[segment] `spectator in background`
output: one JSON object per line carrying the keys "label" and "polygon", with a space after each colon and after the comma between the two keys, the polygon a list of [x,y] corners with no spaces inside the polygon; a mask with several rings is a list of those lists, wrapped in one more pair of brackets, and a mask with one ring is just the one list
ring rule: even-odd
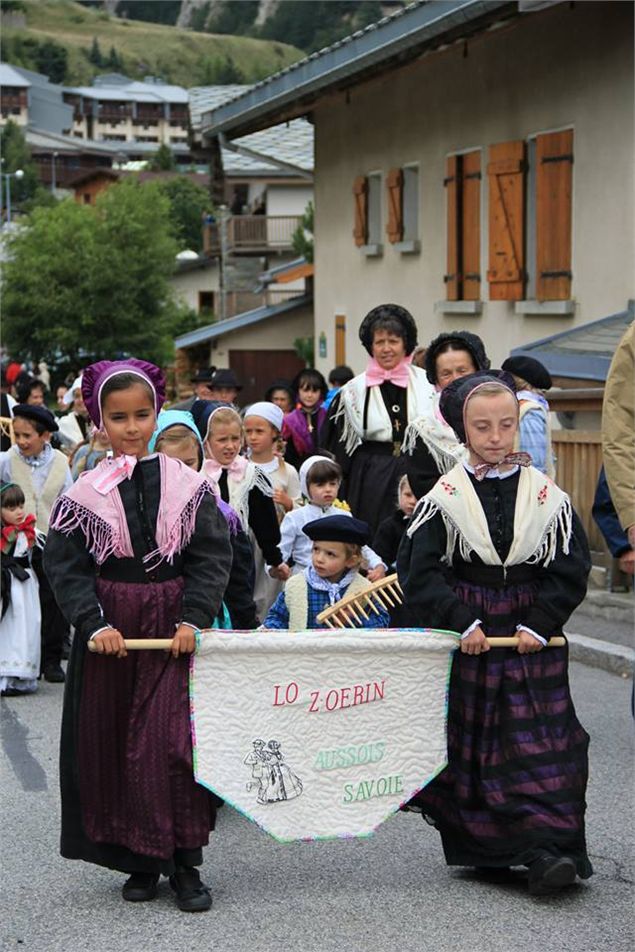
{"label": "spectator in background", "polygon": [[64,400],[69,409],[69,413],[59,418],[59,434],[62,448],[67,454],[71,454],[77,446],[89,438],[89,425],[88,414],[84,402],[81,389],[83,376],[79,375],[73,382],[72,386],[65,396]]}
{"label": "spectator in background", "polygon": [[197,399],[206,400],[212,399],[211,394],[211,381],[217,369],[213,366],[208,367],[210,368],[199,369],[194,377],[190,378],[190,382],[193,386],[194,392],[192,396],[187,399],[171,405],[171,409],[178,410],[190,411],[194,403]]}
{"label": "spectator in background", "polygon": [[61,385],[56,388],[56,401],[59,414],[63,414],[67,412],[68,408],[65,397],[69,390],[69,388],[64,384]]}
{"label": "spectator in background", "polygon": [[275,404],[281,408],[284,414],[291,412],[294,408],[295,404],[295,399],[293,390],[289,381],[285,379],[279,379],[273,381],[264,394],[264,400]]}
{"label": "spectator in background", "polygon": [[604,465],[611,498],[621,526],[626,533],[631,547],[635,546],[635,323],[633,321],[623,336],[617,348],[609,370],[604,395],[602,426]]}
{"label": "spectator in background", "polygon": [[517,397],[520,407],[519,427],[514,449],[529,453],[532,459],[532,465],[553,479],[555,475],[554,457],[551,439],[550,408],[543,391],[551,389],[552,380],[548,370],[539,360],[526,356],[520,355],[507,358],[502,364],[502,368],[513,376],[517,391]]}
{"label": "spectator in background", "polygon": [[33,378],[28,375],[24,375],[16,385],[17,403],[35,406],[41,406],[45,405],[45,386],[43,382],[37,378]]}
{"label": "spectator in background", "polygon": [[351,368],[346,365],[339,365],[332,369],[328,377],[329,389],[323,404],[324,409],[327,410],[336,394],[337,394],[343,385],[354,378],[354,374]]}
{"label": "spectator in background", "polygon": [[[13,416],[13,408],[17,403],[10,393],[10,387],[4,367],[1,372],[0,385],[0,416],[4,420],[9,421]],[[4,423],[0,436],[0,451],[4,452],[10,448],[11,442],[10,432],[11,426],[8,422],[5,429]]]}
{"label": "spectator in background", "polygon": [[635,550],[629,542],[626,532],[622,529],[614,506],[612,502],[604,468],[601,468],[592,510],[592,515],[602,534],[613,557],[617,559],[622,572],[631,576],[635,574]]}
{"label": "spectator in background", "polygon": [[243,387],[232,369],[218,369],[214,374],[210,383],[209,387],[211,395],[208,399],[235,405],[239,392]]}

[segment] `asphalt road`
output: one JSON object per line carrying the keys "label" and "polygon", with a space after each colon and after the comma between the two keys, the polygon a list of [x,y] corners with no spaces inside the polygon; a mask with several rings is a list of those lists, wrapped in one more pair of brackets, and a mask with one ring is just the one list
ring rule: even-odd
{"label": "asphalt road", "polygon": [[414,814],[397,814],[367,840],[280,845],[229,808],[223,808],[205,860],[204,875],[213,888],[214,906],[210,913],[194,915],[177,911],[165,880],[154,903],[135,905],[124,902],[119,895],[123,876],[96,867],[62,860],[58,853],[57,750],[61,687],[44,683],[36,697],[0,701],[0,806],[2,818],[1,852],[0,949],[36,952],[173,952],[344,952],[464,952],[631,952],[635,947],[633,924],[633,721],[630,714],[630,682],[600,670],[573,664],[572,681],[577,710],[592,739],[587,821],[589,848],[596,875],[557,897],[529,899],[523,881],[496,886],[445,866],[437,833]]}

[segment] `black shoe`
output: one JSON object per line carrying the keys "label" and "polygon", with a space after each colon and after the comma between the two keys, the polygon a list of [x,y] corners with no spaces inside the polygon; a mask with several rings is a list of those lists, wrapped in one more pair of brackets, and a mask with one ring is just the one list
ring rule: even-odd
{"label": "black shoe", "polygon": [[124,884],[122,888],[122,895],[124,899],[130,902],[142,902],[154,900],[157,890],[158,875],[143,873],[133,873]]}
{"label": "black shoe", "polygon": [[43,670],[43,676],[46,681],[52,683],[65,683],[65,675],[64,671],[59,663],[54,663],[54,662],[46,665]]}
{"label": "black shoe", "polygon": [[528,886],[530,895],[538,896],[551,894],[574,883],[577,873],[575,862],[569,857],[560,857],[544,856],[529,866]]}
{"label": "black shoe", "polygon": [[25,696],[27,692],[21,691],[15,688],[8,687],[0,692],[2,697],[14,697]]}
{"label": "black shoe", "polygon": [[181,911],[196,912],[209,910],[212,905],[212,898],[209,888],[201,881],[198,869],[191,867],[177,867],[176,871],[169,879],[170,885],[176,894],[176,900],[178,907]]}

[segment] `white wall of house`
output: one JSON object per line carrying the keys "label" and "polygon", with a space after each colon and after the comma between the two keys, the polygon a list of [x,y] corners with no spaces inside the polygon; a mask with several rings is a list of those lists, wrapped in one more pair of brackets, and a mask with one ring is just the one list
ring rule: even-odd
{"label": "white wall of house", "polygon": [[198,313],[199,309],[199,292],[217,292],[219,288],[219,272],[218,263],[214,260],[209,267],[189,270],[176,273],[170,279],[170,284],[176,296],[185,304],[193,310]]}
{"label": "white wall of house", "polygon": [[289,313],[284,313],[244,328],[229,332],[215,339],[210,346],[210,363],[219,368],[229,368],[229,350],[278,351],[292,349],[295,338],[310,336],[313,332],[313,310],[311,304]]}
{"label": "white wall of house", "polygon": [[[317,362],[323,372],[335,364],[335,315],[346,315],[346,362],[361,371],[366,358],[357,336],[359,322],[371,307],[391,300],[410,309],[418,322],[420,343],[426,343],[439,332],[466,327],[482,336],[495,365],[501,362],[513,347],[622,310],[635,293],[634,263],[633,138],[633,5],[589,2],[555,7],[518,18],[507,25],[438,52],[322,102],[315,110],[316,298],[316,338],[325,333],[328,353]],[[564,128],[574,129],[572,256],[574,314],[568,315],[522,314],[513,302],[488,300],[488,223],[487,148],[491,145]],[[481,315],[445,313],[434,306],[446,297],[446,197],[443,185],[447,154],[482,148],[481,259]],[[357,176],[405,166],[416,162],[419,170],[419,254],[401,254],[386,237],[386,190],[382,187],[382,256],[368,257],[353,243],[353,182]]]}
{"label": "white wall of house", "polygon": [[266,191],[267,199],[267,216],[286,216],[303,215],[307,205],[313,198],[313,186],[309,184],[288,186],[269,184]]}

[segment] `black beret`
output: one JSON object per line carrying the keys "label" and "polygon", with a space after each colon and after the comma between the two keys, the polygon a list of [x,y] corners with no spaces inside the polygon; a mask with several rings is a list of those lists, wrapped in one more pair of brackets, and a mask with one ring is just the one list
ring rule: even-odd
{"label": "black beret", "polygon": [[368,542],[370,533],[368,524],[351,516],[341,515],[334,515],[318,519],[306,524],[303,528],[303,532],[313,541],[323,541],[347,543],[363,546]]}
{"label": "black beret", "polygon": [[359,330],[359,338],[368,353],[372,355],[372,347],[375,325],[378,321],[387,320],[395,321],[402,326],[406,353],[407,355],[411,354],[417,344],[417,328],[414,319],[408,310],[396,304],[385,304],[373,308],[362,321]]}
{"label": "black beret", "polygon": [[425,355],[425,368],[428,379],[433,385],[437,383],[436,374],[436,358],[445,346],[450,343],[456,345],[455,349],[465,350],[470,354],[477,371],[490,369],[490,362],[486,354],[484,344],[479,336],[469,331],[460,330],[449,333],[440,333],[430,344]]}
{"label": "black beret", "polygon": [[464,406],[471,393],[479,386],[486,383],[503,383],[515,396],[516,388],[513,377],[508,373],[502,370],[482,370],[474,373],[455,379],[441,391],[439,403],[440,412],[445,420],[454,430],[460,442],[465,444],[466,438],[464,423]]}
{"label": "black beret", "polygon": [[529,356],[519,355],[507,358],[502,365],[502,369],[521,378],[533,387],[542,390],[549,390],[552,386],[552,379],[550,374],[546,367],[538,360]]}
{"label": "black beret", "polygon": [[13,416],[32,420],[37,422],[44,426],[48,432],[55,432],[60,429],[53,414],[45,407],[41,405],[18,404],[13,407]]}

